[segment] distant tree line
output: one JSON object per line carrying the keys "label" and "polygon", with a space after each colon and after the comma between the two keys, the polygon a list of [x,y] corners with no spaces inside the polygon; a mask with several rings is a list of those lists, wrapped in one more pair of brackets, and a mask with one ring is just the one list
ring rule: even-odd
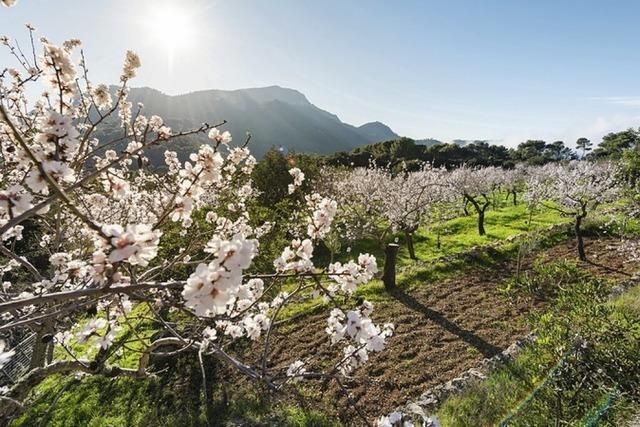
{"label": "distant tree line", "polygon": [[579,138],[576,142],[576,149],[569,148],[563,141],[548,142],[541,140],[528,140],[519,144],[515,149],[482,141],[477,141],[466,144],[452,144],[442,143],[430,145],[422,145],[409,138],[391,140],[359,147],[350,152],[340,152],[324,157],[325,164],[337,166],[368,166],[372,161],[379,165],[392,167],[403,162],[410,168],[418,168],[421,163],[427,162],[436,167],[454,168],[464,164],[472,166],[497,166],[509,168],[520,162],[530,165],[543,165],[549,163],[585,158],[594,159],[618,159],[631,155],[631,152],[640,154],[640,129],[630,129],[619,132],[611,133],[605,136],[600,144],[594,150],[592,142],[585,138]]}
{"label": "distant tree line", "polygon": [[530,140],[520,143],[515,149],[480,141],[464,144],[457,143],[453,144],[440,143],[427,145],[421,144],[409,138],[402,138],[368,145],[357,148],[350,152],[339,152],[326,156],[290,152],[285,154],[273,147],[259,162],[253,173],[254,184],[260,193],[259,200],[265,205],[271,205],[287,198],[286,188],[291,179],[287,169],[295,166],[300,168],[308,178],[307,185],[315,180],[322,173],[321,166],[367,167],[373,162],[380,167],[399,168],[416,171],[426,162],[435,167],[455,168],[464,165],[475,167],[495,166],[509,169],[520,163],[536,166],[557,162],[580,159],[597,160],[622,160],[622,168],[628,178],[635,182],[640,178],[640,129],[631,129],[607,134],[594,149],[592,142],[586,138],[578,138],[575,150],[565,145],[563,141],[546,142],[541,140]]}

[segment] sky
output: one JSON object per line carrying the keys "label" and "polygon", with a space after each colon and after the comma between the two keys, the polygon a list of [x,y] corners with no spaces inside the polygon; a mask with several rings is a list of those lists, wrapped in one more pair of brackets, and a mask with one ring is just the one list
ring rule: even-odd
{"label": "sky", "polygon": [[[527,139],[563,140],[570,144],[583,135],[596,143],[607,132],[640,126],[640,48],[640,1],[531,1],[519,0],[417,1],[206,0],[21,0],[12,8],[0,8],[0,33],[27,44],[26,22],[33,24],[41,35],[56,43],[79,37],[83,43],[93,82],[116,83],[126,49],[138,51],[143,65],[132,86],[150,86],[172,95],[211,88],[230,89],[276,85],[300,90],[315,105],[338,115],[341,120],[356,125],[379,120],[400,134],[414,138],[481,139],[512,146]],[[0,68],[15,65],[5,50],[0,50]]]}

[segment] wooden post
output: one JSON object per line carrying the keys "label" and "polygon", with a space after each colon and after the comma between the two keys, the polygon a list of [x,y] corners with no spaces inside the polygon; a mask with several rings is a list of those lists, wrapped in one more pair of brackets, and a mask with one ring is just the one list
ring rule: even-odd
{"label": "wooden post", "polygon": [[396,287],[396,263],[399,246],[398,244],[388,244],[385,249],[385,257],[383,278],[383,282],[386,289],[392,289]]}

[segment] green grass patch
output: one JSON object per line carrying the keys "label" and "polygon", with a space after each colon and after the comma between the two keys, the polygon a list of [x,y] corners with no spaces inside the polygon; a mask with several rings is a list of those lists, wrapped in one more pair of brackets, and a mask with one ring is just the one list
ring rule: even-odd
{"label": "green grass patch", "polygon": [[[420,227],[414,235],[414,242],[416,257],[423,262],[466,251],[475,246],[479,246],[496,241],[501,241],[514,236],[537,230],[557,224],[569,222],[569,219],[550,209],[540,209],[531,213],[523,202],[516,206],[507,205],[487,211],[485,218],[485,227],[487,234],[483,236],[479,235],[477,225],[477,215],[470,211],[470,215],[455,218],[437,226],[441,230],[440,247],[438,248],[435,227]],[[358,253],[370,253],[374,255],[381,261],[384,257],[382,249],[377,242],[372,239],[363,239],[352,245],[350,253],[344,251],[336,257],[340,260],[346,260]],[[402,267],[414,264],[414,260],[410,259],[406,246],[404,234],[399,233],[388,239],[392,241],[396,240],[401,245],[398,257],[398,265]]]}
{"label": "green grass patch", "polygon": [[[536,343],[526,349],[513,361],[489,375],[487,379],[473,385],[462,394],[448,398],[435,414],[444,426],[489,426],[498,425],[521,426],[554,425],[580,426],[587,425],[619,425],[620,419],[629,413],[639,398],[640,372],[636,362],[640,356],[640,313],[638,307],[640,288],[636,288],[610,302],[606,300],[607,284],[593,278],[585,279],[581,274],[575,281],[562,290],[553,306],[534,321],[539,337]],[[549,272],[542,271],[541,276]],[[567,271],[573,270],[569,265]]]}
{"label": "green grass patch", "polygon": [[207,374],[207,384],[211,398],[210,404],[206,406],[200,369],[193,353],[188,353],[154,362],[153,369],[164,372],[156,378],[136,379],[123,377],[113,378],[85,375],[80,377],[55,375],[44,380],[31,395],[31,404],[21,416],[12,422],[12,427],[22,427],[44,425],[58,427],[82,427],[125,426],[136,427],[230,425],[258,426],[271,425],[298,427],[303,426],[331,427],[339,425],[335,420],[314,410],[295,406],[275,400],[251,384],[241,381],[234,382],[227,369],[211,358],[205,358],[205,370]]}

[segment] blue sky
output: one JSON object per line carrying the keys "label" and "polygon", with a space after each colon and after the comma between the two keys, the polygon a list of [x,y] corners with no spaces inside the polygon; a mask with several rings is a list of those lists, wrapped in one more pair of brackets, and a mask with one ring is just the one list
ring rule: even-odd
{"label": "blue sky", "polygon": [[[20,0],[13,9],[0,8],[0,34],[25,40],[24,22],[29,22],[55,43],[75,36],[83,40],[94,82],[116,83],[125,49],[134,49],[141,55],[143,66],[133,86],[150,86],[171,94],[211,88],[232,89],[276,84],[301,90],[315,105],[337,114],[342,120],[356,125],[377,119],[391,126],[396,132],[412,137],[488,139],[510,145],[529,138],[560,139],[572,143],[582,135],[597,142],[605,132],[640,126],[640,24],[640,1],[561,1],[344,1],[276,0],[270,1],[138,0],[82,1]],[[161,29],[168,16],[175,19],[177,29]],[[0,52],[0,67],[12,64],[5,51]]]}

